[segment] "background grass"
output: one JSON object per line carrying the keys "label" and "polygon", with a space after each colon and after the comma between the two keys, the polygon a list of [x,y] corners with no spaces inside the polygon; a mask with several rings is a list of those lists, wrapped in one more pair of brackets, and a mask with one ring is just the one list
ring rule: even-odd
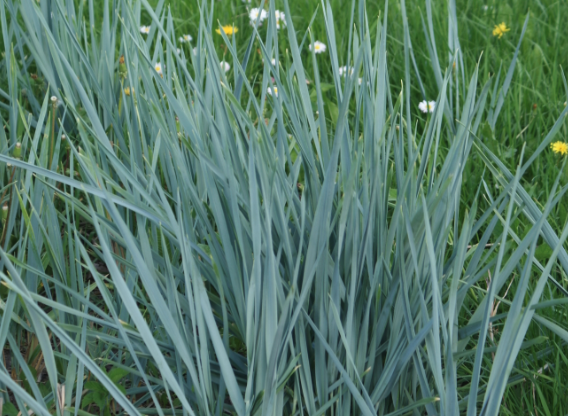
{"label": "background grass", "polygon": [[[568,51],[565,47],[568,35],[561,24],[567,21],[568,10],[562,2],[542,1],[512,1],[487,3],[487,10],[477,1],[457,1],[460,39],[464,52],[464,79],[468,79],[482,53],[479,76],[481,84],[497,72],[502,64],[505,72],[512,57],[526,14],[530,15],[529,25],[523,41],[511,88],[499,122],[489,134],[495,140],[486,142],[511,171],[515,170],[523,145],[528,156],[535,150],[562,110],[566,101],[566,92],[560,69],[567,66]],[[536,340],[534,345],[521,351],[520,360],[525,372],[516,385],[508,388],[501,410],[503,414],[541,414],[560,415],[568,413],[568,399],[564,393],[568,388],[568,363],[565,344],[547,329],[532,323],[526,338]],[[418,119],[418,132],[424,127],[427,118],[419,113],[416,104],[423,99],[434,99],[439,91],[432,72],[424,36],[421,36],[424,7],[422,1],[408,1],[409,23],[418,72],[424,85],[424,96],[414,73],[411,94],[413,112]],[[549,199],[552,185],[562,165],[559,157],[548,150],[538,158],[521,180],[535,202],[542,205]],[[393,91],[400,91],[400,79],[404,79],[403,30],[398,2],[391,2],[389,13],[389,37],[387,43],[390,85]],[[235,38],[239,57],[244,54],[247,40],[252,30],[248,24],[247,5],[236,0],[215,2],[215,18],[224,24],[233,23],[241,29]],[[471,205],[482,175],[486,180],[487,189],[499,192],[499,185],[488,175],[483,176],[485,164],[474,151],[467,167],[466,184],[462,193],[462,211]],[[196,3],[192,2],[170,1],[176,34],[196,34],[200,22]],[[346,2],[332,1],[338,45],[340,65],[347,64],[348,38],[343,35],[349,32],[349,12],[343,12]],[[292,16],[300,40],[319,6],[315,1],[293,1],[291,5]],[[437,40],[445,39],[447,30],[445,2],[437,2],[433,10]],[[566,203],[559,203],[548,219],[559,234],[566,220]],[[317,56],[323,82],[331,85],[332,75],[327,54]],[[555,322],[566,323],[567,307],[558,306],[541,312]],[[255,52],[249,74],[257,89],[262,69],[260,55]],[[325,40],[325,29],[320,10],[311,27],[315,39]],[[334,91],[330,90],[324,94],[332,125],[337,104]],[[490,35],[494,25],[503,21],[512,29],[501,40]],[[384,2],[368,3],[369,16],[379,16],[384,8]],[[438,41],[438,54],[443,68],[449,65],[449,55],[441,46],[447,43]],[[552,252],[545,243],[537,249],[537,259],[544,263]],[[512,223],[513,230],[522,237],[528,232],[527,224],[519,220]],[[214,36],[219,57],[227,56],[221,36]],[[554,270],[554,277],[568,290],[566,277],[560,268]],[[280,42],[281,61],[288,60],[286,38],[282,36]],[[441,148],[447,150],[453,137],[444,137]],[[566,141],[566,124],[561,129],[558,139]],[[304,51],[305,67],[310,67],[311,57]],[[508,297],[503,298],[500,310],[507,310]],[[551,290],[544,298],[556,298],[558,294]],[[513,278],[509,293],[514,293],[517,283]],[[369,22],[372,33],[377,24],[376,20]],[[471,290],[482,293],[484,284]],[[231,70],[227,75],[230,82],[234,74]],[[151,20],[143,14],[142,22]],[[482,198],[479,205],[489,204]],[[497,332],[502,328],[495,324],[494,328]],[[561,180],[566,183],[565,173]],[[472,304],[476,294],[472,293]]]}
{"label": "background grass", "polygon": [[[563,82],[561,68],[568,67],[568,32],[561,28],[568,17],[568,9],[562,1],[546,0],[516,0],[496,1],[456,0],[460,41],[464,55],[463,76],[468,80],[476,63],[480,62],[480,83],[496,75],[500,69],[504,72],[513,55],[526,16],[529,15],[529,22],[510,89],[499,124],[492,133],[494,141],[487,144],[512,171],[516,167],[521,147],[525,146],[529,155],[535,150],[564,107],[568,92]],[[417,68],[424,86],[424,93],[420,88],[414,73],[411,98],[416,115],[421,117],[416,104],[424,99],[435,99],[438,90],[422,30],[426,14],[424,2],[419,0],[408,0],[407,5],[409,12],[408,19]],[[392,89],[398,91],[404,78],[403,29],[399,2],[391,1],[388,18],[389,32],[387,46],[389,57],[389,77]],[[537,202],[548,200],[549,191],[561,165],[561,158],[549,151],[538,158],[523,178],[523,183]],[[235,24],[240,30],[236,37],[239,54],[245,54],[246,42],[252,30],[249,24],[248,9],[260,6],[259,0],[249,4],[236,0],[221,0],[215,2],[214,20],[224,24]],[[315,39],[325,40],[325,29],[321,13],[321,6],[317,0],[299,0],[291,3],[290,7],[295,25],[303,35],[314,14],[320,12],[310,28]],[[169,0],[163,6],[171,9],[177,33],[196,34],[199,26],[199,15],[196,0]],[[349,32],[350,7],[343,0],[332,0],[340,65],[347,65],[348,37],[341,35]],[[446,2],[435,2],[433,12],[436,38],[442,40],[448,36]],[[469,162],[468,171],[473,185],[478,183],[484,171],[483,163],[473,155]],[[567,217],[567,208],[561,203],[550,218],[559,230]],[[325,64],[329,57],[324,54],[319,57],[322,80],[329,83],[332,79],[331,66]],[[379,17],[384,9],[385,1],[367,2],[368,15]],[[438,56],[442,67],[447,67],[451,58],[443,46],[447,44],[438,40]],[[504,21],[511,30],[500,39],[492,35],[493,26]],[[251,77],[262,72],[262,62],[258,49],[252,60]],[[463,197],[464,202],[471,201],[475,194],[475,187],[467,187]],[[285,60],[287,47],[285,35],[280,37],[281,60]],[[221,36],[215,36],[220,58],[226,54]],[[568,140],[568,130],[565,124],[557,140]],[[325,97],[330,107],[337,101],[330,91]],[[371,31],[375,30],[378,20],[370,21]],[[151,22],[142,12],[142,21]],[[277,1],[276,5],[283,11],[283,5]]]}

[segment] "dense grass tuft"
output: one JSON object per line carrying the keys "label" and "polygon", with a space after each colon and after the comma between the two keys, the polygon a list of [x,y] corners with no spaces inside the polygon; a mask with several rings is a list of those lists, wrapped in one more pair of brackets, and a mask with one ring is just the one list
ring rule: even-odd
{"label": "dense grass tuft", "polygon": [[[564,138],[568,108],[556,104],[568,95],[556,90],[544,118],[537,105],[527,117],[517,72],[538,49],[525,43],[538,30],[530,14],[522,14],[500,40],[483,34],[480,12],[492,16],[496,24],[514,12],[493,6],[482,12],[451,0],[437,7],[427,0],[416,13],[415,3],[392,2],[379,11],[361,1],[346,6],[324,0],[312,16],[299,16],[287,1],[281,5],[286,19],[276,22],[274,0],[259,4],[269,12],[261,27],[248,26],[247,6],[233,1],[231,14],[214,2],[202,2],[191,10],[196,17],[181,21],[182,2],[168,9],[163,1],[123,0],[103,2],[0,0],[5,76],[1,85],[0,175],[3,222],[0,255],[1,300],[0,339],[4,359],[0,366],[0,393],[5,413],[70,414],[309,415],[565,414],[568,410],[566,369],[568,266],[565,238],[566,159],[551,152],[550,143]],[[550,165],[545,183],[531,181],[546,159]],[[541,132],[538,141],[517,143],[528,132]],[[435,101],[430,112],[420,113],[418,102]],[[480,38],[495,44],[481,57]],[[460,21],[470,13],[474,15],[465,35]],[[239,29],[234,33],[216,32],[220,24]],[[327,45],[324,53],[315,53],[316,40]],[[178,39],[186,32],[194,38],[187,44]],[[498,71],[492,70],[495,59],[504,60]],[[533,72],[536,87],[545,82]],[[565,76],[559,68],[553,83]]]}

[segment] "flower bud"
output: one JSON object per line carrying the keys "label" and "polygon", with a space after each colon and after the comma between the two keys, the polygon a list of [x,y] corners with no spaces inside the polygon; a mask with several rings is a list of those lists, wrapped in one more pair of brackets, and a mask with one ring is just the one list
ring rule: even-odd
{"label": "flower bud", "polygon": [[119,67],[118,71],[121,78],[125,79],[127,75],[127,68],[125,64],[125,61],[124,56],[121,56],[119,60]]}
{"label": "flower bud", "polygon": [[19,142],[17,142],[13,151],[13,157],[17,159],[19,159],[21,156],[21,151],[22,151],[21,147],[21,143]]}
{"label": "flower bud", "polygon": [[64,149],[68,149],[69,147],[69,142],[65,134],[62,134],[61,139],[61,147]]}
{"label": "flower bud", "polygon": [[8,217],[8,213],[9,209],[8,204],[4,204],[2,207],[1,218],[2,218],[2,222],[6,221],[7,217]]}

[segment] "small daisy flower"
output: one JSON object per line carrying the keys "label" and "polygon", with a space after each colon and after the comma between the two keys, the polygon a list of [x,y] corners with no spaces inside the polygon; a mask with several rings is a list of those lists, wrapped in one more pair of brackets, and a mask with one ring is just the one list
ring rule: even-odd
{"label": "small daisy flower", "polygon": [[554,153],[555,153],[563,155],[567,155],[568,153],[568,144],[560,141],[558,141],[551,144],[551,147]]}
{"label": "small daisy flower", "polygon": [[221,69],[225,72],[229,71],[230,69],[231,68],[229,63],[224,61],[221,61],[220,64]]}
{"label": "small daisy flower", "polygon": [[503,35],[505,33],[511,30],[508,28],[504,22],[503,22],[498,25],[495,26],[493,32],[493,36],[495,36],[499,38],[500,39]]}
{"label": "small daisy flower", "polygon": [[278,95],[278,91],[277,87],[268,87],[267,90],[268,94],[272,95],[277,97]]}
{"label": "small daisy flower", "polygon": [[420,110],[424,113],[431,113],[434,111],[436,103],[435,101],[431,101],[427,102],[428,101],[421,101],[418,106]]}
{"label": "small daisy flower", "polygon": [[159,62],[154,65],[155,72],[156,71],[161,77],[163,74],[163,67],[161,63]]}
{"label": "small daisy flower", "polygon": [[185,34],[178,39],[180,43],[188,43],[192,41],[192,36],[188,34]]}
{"label": "small daisy flower", "polygon": [[354,68],[352,67],[343,66],[339,68],[339,75],[341,76],[352,75],[354,71]]}
{"label": "small daisy flower", "polygon": [[146,34],[146,35],[150,33],[150,27],[148,26],[142,26],[140,27],[140,31],[142,34]]}
{"label": "small daisy flower", "polygon": [[286,26],[287,25],[285,16],[284,12],[278,11],[280,10],[275,10],[275,18],[277,29],[280,29],[280,24],[281,22],[283,26]]}
{"label": "small daisy flower", "polygon": [[221,30],[227,35],[229,36],[235,34],[237,31],[238,33],[238,28],[232,25],[224,25],[226,26],[221,26],[221,28],[215,30],[219,34],[221,34]]}
{"label": "small daisy flower", "polygon": [[[319,41],[315,41],[313,45],[314,49],[314,53],[316,53],[316,54],[325,52],[327,47],[326,46],[325,44]],[[309,49],[312,50],[312,46],[310,43]]]}
{"label": "small daisy flower", "polygon": [[258,8],[252,8],[249,13],[250,23],[252,25],[254,25],[257,21],[258,19],[258,24],[260,25],[264,19],[265,20],[268,16],[268,12],[266,10]]}

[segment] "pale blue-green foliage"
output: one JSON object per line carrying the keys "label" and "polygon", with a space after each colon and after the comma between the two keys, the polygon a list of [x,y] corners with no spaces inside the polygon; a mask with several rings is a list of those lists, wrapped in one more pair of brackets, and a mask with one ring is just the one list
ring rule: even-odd
{"label": "pale blue-green foliage", "polygon": [[[200,30],[190,47],[178,45],[171,15],[161,0],[153,10],[146,0],[105,0],[103,22],[95,21],[94,0],[0,0],[0,14],[8,79],[2,115],[8,114],[8,135],[1,131],[1,163],[11,163],[14,177],[1,176],[10,206],[1,260],[6,298],[1,300],[0,345],[10,348],[11,367],[20,368],[30,388],[24,389],[0,363],[0,383],[5,403],[11,396],[21,412],[80,414],[82,397],[97,379],[122,413],[207,415],[360,414],[497,415],[505,388],[516,371],[516,358],[534,318],[568,342],[566,331],[537,313],[566,299],[539,304],[545,286],[563,287],[549,275],[557,260],[568,271],[568,256],[562,247],[568,231],[558,237],[545,219],[568,189],[557,184],[542,213],[521,186],[520,178],[536,154],[513,174],[484,146],[480,126],[491,129],[497,124],[515,66],[515,53],[504,81],[479,85],[476,69],[470,81],[465,80],[454,0],[448,4],[448,51],[456,69],[440,67],[433,27],[431,0],[426,0],[424,31],[439,93],[436,106],[422,132],[413,117],[417,103],[410,103],[410,83],[418,79],[403,0],[405,77],[400,88],[389,85],[386,47],[388,5],[375,33],[370,33],[364,2],[352,2],[349,56],[355,76],[340,77],[333,11],[325,0],[315,18],[326,20],[328,54],[316,56],[307,46],[314,41],[306,28],[295,28],[285,1],[287,27],[276,31],[274,0],[265,3],[270,11],[265,38],[255,31],[242,55],[234,37],[223,35],[233,79],[222,71],[214,44],[213,1],[200,3]],[[475,204],[459,216],[463,168],[474,146],[500,185],[497,196],[481,185],[478,192],[488,203],[481,213]],[[338,108],[331,124],[317,68],[331,64]],[[33,344],[41,350],[45,376],[38,382],[17,343]],[[493,317],[493,304],[516,271],[520,281],[499,315]],[[539,235],[555,250],[544,266],[533,256]],[[255,48],[260,48],[265,60],[262,74],[247,74],[247,64]],[[33,67],[46,81],[41,97],[34,97],[28,73]],[[525,237],[516,236],[508,225],[519,216],[534,225]],[[148,37],[139,33],[142,9],[153,19]],[[541,152],[552,140],[566,114],[565,110],[537,153]],[[22,143],[22,161],[10,157],[17,141]],[[278,36],[288,36],[289,50],[279,50]],[[126,78],[119,77],[119,56],[125,57]],[[53,137],[49,121],[55,111],[58,119]],[[450,146],[443,161],[439,151],[442,141]],[[123,369],[122,378],[114,380],[111,369]],[[494,324],[502,326],[501,336],[493,339]],[[49,96],[56,95],[62,105],[53,108]],[[153,69],[156,62],[163,64],[163,77]],[[489,290],[477,284],[491,276]],[[527,294],[529,278],[539,283]],[[278,95],[267,95],[267,88],[277,87]]]}

